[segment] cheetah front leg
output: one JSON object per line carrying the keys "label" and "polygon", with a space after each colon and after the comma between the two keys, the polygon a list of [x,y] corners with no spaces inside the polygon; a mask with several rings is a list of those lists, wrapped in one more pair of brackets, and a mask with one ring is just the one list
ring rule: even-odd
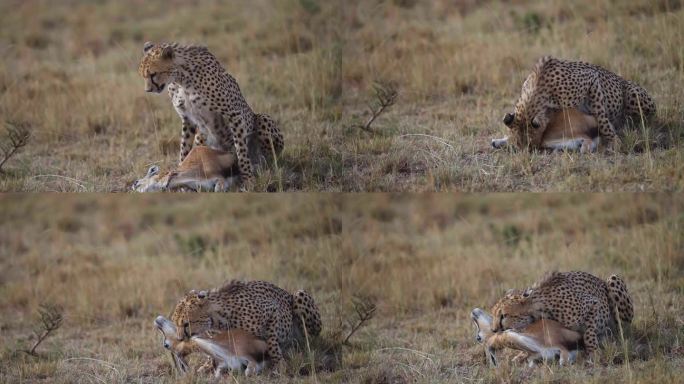
{"label": "cheetah front leg", "polygon": [[206,144],[206,136],[200,132],[198,132],[195,134],[194,141],[194,146],[205,146]]}
{"label": "cheetah front leg", "polygon": [[611,151],[615,151],[619,150],[620,140],[617,136],[616,131],[609,119],[605,107],[605,95],[599,80],[596,79],[589,91],[589,111],[597,120],[599,131],[599,136],[602,142],[606,143],[606,148]]}
{"label": "cheetah front leg", "polygon": [[207,357],[201,365],[197,368],[196,372],[200,374],[206,374],[211,372],[215,372],[218,369],[220,369],[217,365],[215,360],[208,356]]}
{"label": "cheetah front leg", "polygon": [[198,131],[196,126],[186,117],[182,117],[182,129],[180,141],[180,147],[179,164],[183,161],[188,154],[192,148],[192,141],[191,137],[196,138],[197,133]]}
{"label": "cheetah front leg", "polygon": [[516,364],[520,363],[521,362],[526,361],[530,358],[530,354],[529,353],[524,351],[521,351],[512,358],[512,362]]}

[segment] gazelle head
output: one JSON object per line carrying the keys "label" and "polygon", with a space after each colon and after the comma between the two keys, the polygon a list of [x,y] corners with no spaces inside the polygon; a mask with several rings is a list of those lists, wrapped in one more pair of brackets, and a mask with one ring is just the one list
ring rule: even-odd
{"label": "gazelle head", "polygon": [[491,329],[491,325],[493,319],[491,315],[485,311],[479,308],[474,308],[471,313],[471,317],[477,330],[476,335],[476,342],[485,346],[485,353],[489,362],[492,366],[496,366],[497,362],[494,349],[486,341],[495,334]]}
{"label": "gazelle head", "polygon": [[176,326],[168,319],[163,316],[157,316],[153,323],[157,329],[163,336],[162,342],[162,346],[166,349],[170,351],[176,368],[183,374],[187,372],[189,367],[186,361],[186,356],[193,352],[194,346],[192,342],[187,340],[178,340]]}
{"label": "gazelle head", "polygon": [[160,169],[157,165],[153,165],[148,168],[146,175],[142,178],[135,181],[131,187],[133,191],[140,192],[153,192],[165,190],[167,188],[170,178],[171,172],[160,173]]}

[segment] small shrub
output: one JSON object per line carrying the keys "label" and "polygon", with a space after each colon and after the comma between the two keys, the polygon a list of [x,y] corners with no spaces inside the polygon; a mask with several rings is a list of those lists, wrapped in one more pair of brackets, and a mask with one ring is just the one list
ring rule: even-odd
{"label": "small shrub", "polygon": [[36,336],[36,340],[32,347],[24,352],[32,356],[39,356],[36,352],[37,347],[48,337],[61,327],[63,319],[63,309],[59,306],[47,303],[49,304],[41,304],[38,311],[39,317],[39,322],[34,331],[34,335]]}
{"label": "small shrub", "polygon": [[7,128],[4,140],[0,141],[0,173],[2,170],[2,166],[23,147],[27,145],[31,135],[27,123],[16,123],[6,122]]}

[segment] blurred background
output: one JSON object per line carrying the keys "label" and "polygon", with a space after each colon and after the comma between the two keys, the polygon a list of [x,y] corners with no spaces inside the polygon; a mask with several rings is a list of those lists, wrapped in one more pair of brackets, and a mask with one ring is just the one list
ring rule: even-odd
{"label": "blurred background", "polygon": [[[681,296],[684,289],[684,200],[681,195],[581,194],[453,195],[449,194],[379,195],[296,194],[276,196],[239,195],[229,199],[214,195],[101,196],[0,196],[0,381],[105,382],[174,382],[173,366],[151,322],[157,314],[169,315],[178,299],[188,290],[214,288],[231,279],[266,279],[292,292],[302,287],[312,293],[321,311],[324,324],[323,337],[314,345],[315,371],[309,368],[306,354],[292,354],[285,376],[271,380],[299,382],[522,382],[601,382],[609,381],[675,382],[684,358]],[[476,344],[469,314],[474,307],[490,308],[507,289],[529,287],[547,271],[583,270],[605,279],[614,272],[624,276],[635,303],[636,317],[626,343],[608,342],[602,360],[593,367],[579,365],[561,369],[555,366],[533,370],[506,364],[498,370],[489,369],[481,347]],[[36,357],[23,352],[34,344],[41,329],[40,310],[59,307],[63,324],[36,349]],[[343,340],[359,321],[356,310],[374,307],[376,311],[344,344]],[[196,375],[183,382],[204,382],[208,378]]]}
{"label": "blurred background", "polygon": [[[166,96],[145,94],[137,69],[145,40],[207,45],[239,83],[243,93],[255,111],[270,114],[280,122],[287,144],[278,169],[261,172],[256,190],[315,191],[606,191],[681,190],[683,186],[684,80],[684,13],[679,0],[589,1],[358,0],[340,1],[304,0],[160,1],[6,0],[0,2],[0,117],[0,133],[17,126],[32,132],[28,144],[1,167],[0,191],[123,191],[153,163],[168,167],[177,161],[180,122]],[[639,126],[625,132],[623,153],[612,157],[491,152],[488,140],[506,133],[500,118],[513,107],[522,83],[537,59],[544,54],[601,65],[647,88],[658,104],[658,118],[644,129]],[[399,95],[367,129],[360,129],[378,109],[376,86]]]}

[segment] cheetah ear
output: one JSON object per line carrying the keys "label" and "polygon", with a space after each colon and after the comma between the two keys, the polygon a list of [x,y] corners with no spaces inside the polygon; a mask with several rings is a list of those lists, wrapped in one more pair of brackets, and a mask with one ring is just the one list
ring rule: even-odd
{"label": "cheetah ear", "polygon": [[152,42],[150,41],[146,41],[143,48],[143,53],[146,53],[156,45]]}
{"label": "cheetah ear", "polygon": [[507,291],[506,289],[505,296],[510,296],[516,294],[518,290],[516,289],[508,289]]}
{"label": "cheetah ear", "polygon": [[510,113],[507,113],[504,118],[503,121],[503,122],[506,126],[510,127],[514,119],[514,114]]}
{"label": "cheetah ear", "polygon": [[197,293],[198,298],[203,299],[207,297],[207,292],[206,290],[202,290]]}
{"label": "cheetah ear", "polygon": [[534,118],[531,123],[531,124],[534,129],[538,129],[540,128],[540,124],[538,120],[536,119],[538,118]]}
{"label": "cheetah ear", "polygon": [[164,47],[161,54],[161,58],[164,60],[172,60],[174,57],[174,52],[172,47],[168,46]]}

